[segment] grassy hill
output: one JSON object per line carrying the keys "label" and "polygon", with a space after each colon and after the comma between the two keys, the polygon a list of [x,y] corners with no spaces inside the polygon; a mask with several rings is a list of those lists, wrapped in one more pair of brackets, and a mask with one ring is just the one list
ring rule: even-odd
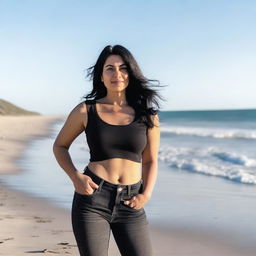
{"label": "grassy hill", "polygon": [[29,111],[21,108],[9,102],[2,99],[0,99],[0,116],[3,115],[40,115],[40,113]]}

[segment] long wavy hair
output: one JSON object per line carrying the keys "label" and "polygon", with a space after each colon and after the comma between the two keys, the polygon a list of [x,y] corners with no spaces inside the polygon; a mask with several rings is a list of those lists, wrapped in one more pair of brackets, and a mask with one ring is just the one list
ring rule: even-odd
{"label": "long wavy hair", "polygon": [[87,77],[93,81],[93,88],[91,92],[84,97],[87,101],[96,100],[105,97],[107,94],[107,90],[104,84],[101,80],[104,65],[107,58],[112,55],[119,55],[127,66],[129,78],[129,84],[125,91],[126,95],[126,99],[129,106],[133,107],[135,111],[136,118],[145,123],[147,127],[152,128],[154,125],[152,121],[151,115],[156,115],[160,108],[159,99],[163,99],[160,95],[157,90],[153,89],[153,87],[160,87],[160,84],[158,80],[147,79],[143,74],[137,63],[135,59],[129,50],[124,47],[120,45],[113,45],[115,46],[107,45],[102,51],[99,56],[95,65],[88,68],[87,71]]}

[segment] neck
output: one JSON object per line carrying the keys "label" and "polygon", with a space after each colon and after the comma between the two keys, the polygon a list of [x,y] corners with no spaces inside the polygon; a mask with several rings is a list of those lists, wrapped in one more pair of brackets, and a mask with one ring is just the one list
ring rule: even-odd
{"label": "neck", "polygon": [[108,95],[104,97],[104,103],[110,104],[113,105],[117,105],[121,106],[123,105],[127,105],[127,102],[126,97],[124,93],[122,93],[118,92],[120,93],[110,94],[106,94]]}

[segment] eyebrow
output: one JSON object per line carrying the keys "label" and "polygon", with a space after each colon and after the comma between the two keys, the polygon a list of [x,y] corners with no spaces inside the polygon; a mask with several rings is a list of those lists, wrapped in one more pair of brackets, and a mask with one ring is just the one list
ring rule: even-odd
{"label": "eyebrow", "polygon": [[[114,65],[109,64],[104,67],[114,67]],[[123,66],[128,66],[125,64],[121,64],[120,67]]]}

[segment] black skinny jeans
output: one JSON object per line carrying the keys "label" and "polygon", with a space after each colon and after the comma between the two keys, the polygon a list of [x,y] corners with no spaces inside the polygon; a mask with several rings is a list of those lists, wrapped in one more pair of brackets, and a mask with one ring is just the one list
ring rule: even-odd
{"label": "black skinny jeans", "polygon": [[124,204],[124,200],[128,200],[133,196],[142,192],[142,180],[135,184],[129,185],[123,185],[113,184],[102,179],[90,171],[88,167],[86,167],[84,174],[90,176],[95,183],[99,185],[99,188],[91,195],[82,195],[75,192],[74,195],[72,209],[72,222],[74,234],[76,239],[79,251],[81,256],[107,256],[108,252],[110,233],[111,229],[120,252],[122,256],[152,256],[152,249],[148,226],[148,223],[145,212],[143,208],[138,210],[132,208]]}

